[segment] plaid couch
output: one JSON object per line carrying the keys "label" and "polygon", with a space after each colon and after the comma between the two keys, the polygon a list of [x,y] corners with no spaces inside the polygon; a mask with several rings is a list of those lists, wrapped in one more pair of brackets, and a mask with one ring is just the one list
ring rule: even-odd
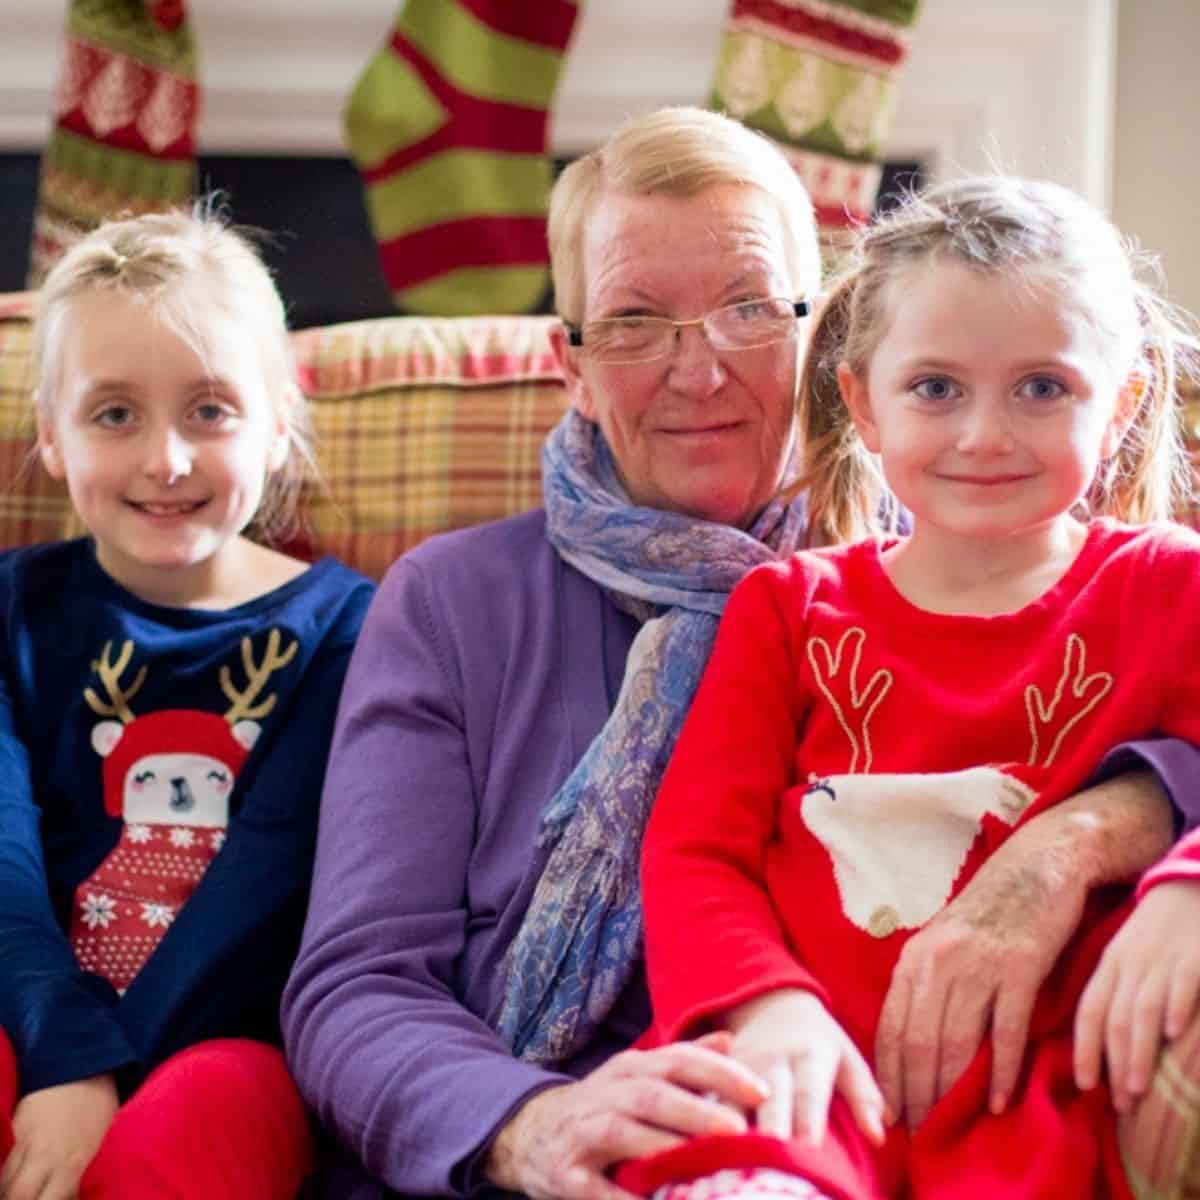
{"label": "plaid couch", "polygon": [[[323,483],[305,490],[301,503],[302,533],[284,548],[309,559],[328,552],[378,579],[397,555],[434,533],[536,507],[540,500],[539,453],[542,440],[564,410],[565,394],[548,342],[548,317],[407,318],[393,317],[307,330],[293,335],[302,386],[310,399]],[[29,402],[30,296],[0,294],[0,547],[74,536],[82,530],[61,485],[49,479],[32,456],[33,426]],[[1200,1200],[1200,1020],[1162,1058],[1151,1095],[1120,1125],[1121,1144],[1129,1176],[1138,1200]]]}

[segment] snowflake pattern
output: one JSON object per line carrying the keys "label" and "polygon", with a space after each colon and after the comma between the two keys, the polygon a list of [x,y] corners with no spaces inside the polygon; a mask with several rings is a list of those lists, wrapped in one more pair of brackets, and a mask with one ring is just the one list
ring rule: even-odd
{"label": "snowflake pattern", "polygon": [[141,907],[141,919],[151,928],[161,927],[165,928],[173,922],[174,912],[170,905],[152,902],[142,902]]}
{"label": "snowflake pattern", "polygon": [[226,831],[219,829],[212,833],[210,840],[210,846],[215,851],[219,851],[224,845],[226,838]]}
{"label": "snowflake pattern", "polygon": [[181,828],[177,827],[172,829],[170,835],[170,841],[173,846],[180,848],[190,848],[195,842],[195,833],[189,828]]}
{"label": "snowflake pattern", "polygon": [[98,926],[106,929],[116,918],[116,905],[112,897],[106,894],[89,892],[80,906],[82,919],[89,929],[94,929]]}
{"label": "snowflake pattern", "polygon": [[129,841],[136,844],[141,844],[149,842],[153,836],[153,832],[150,826],[145,824],[131,824],[126,827],[126,833]]}

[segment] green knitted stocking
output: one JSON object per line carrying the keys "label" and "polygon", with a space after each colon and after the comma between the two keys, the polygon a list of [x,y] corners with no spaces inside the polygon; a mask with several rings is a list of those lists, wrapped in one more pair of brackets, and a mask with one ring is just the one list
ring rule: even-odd
{"label": "green knitted stocking", "polygon": [[551,170],[545,151],[547,117],[577,13],[575,0],[406,0],[387,45],[374,56],[350,97],[345,116],[349,147],[364,179],[368,214],[395,304],[408,311],[449,315],[527,311],[541,300],[548,282],[545,217]]}
{"label": "green knitted stocking", "polygon": [[839,233],[871,216],[881,173],[878,157],[894,111],[897,69],[908,54],[909,32],[917,16],[918,0],[735,0],[722,42],[710,104],[771,136],[788,156],[813,198],[818,224],[828,246],[836,246]]}

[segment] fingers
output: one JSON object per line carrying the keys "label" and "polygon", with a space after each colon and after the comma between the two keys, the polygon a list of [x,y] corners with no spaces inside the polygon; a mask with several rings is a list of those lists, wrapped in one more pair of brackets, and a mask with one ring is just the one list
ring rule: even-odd
{"label": "fingers", "polygon": [[838,1092],[847,1100],[859,1128],[866,1137],[876,1145],[882,1145],[886,1136],[884,1126],[884,1096],[866,1062],[853,1044],[847,1042],[837,1081]]}
{"label": "fingers", "polygon": [[875,1051],[876,1077],[885,1102],[886,1119],[890,1122],[898,1120],[905,1110],[905,1094],[903,1084],[903,1042],[911,998],[911,986],[907,976],[895,971],[892,977],[877,1027]]}
{"label": "fingers", "polygon": [[781,1061],[768,1068],[765,1073],[765,1080],[770,1090],[767,1098],[756,1110],[756,1127],[761,1132],[784,1139],[791,1137],[794,1129],[795,1099],[794,1073],[790,1063]]}
{"label": "fingers", "polygon": [[51,1179],[51,1169],[48,1164],[36,1162],[17,1145],[11,1153],[0,1175],[0,1200],[38,1200],[47,1195]]}
{"label": "fingers", "polygon": [[1172,1041],[1183,1034],[1195,1015],[1200,994],[1200,964],[1189,960],[1177,962],[1174,967],[1169,988],[1165,1020],[1165,1036]]}
{"label": "fingers", "polygon": [[[632,1051],[616,1056],[609,1064],[615,1074],[654,1075],[668,1080],[680,1088],[702,1095],[710,1095],[739,1111],[752,1111],[765,1100],[768,1090],[766,1084],[754,1071],[722,1050],[713,1049],[706,1038],[704,1043],[677,1043],[648,1051]],[[717,1044],[727,1048],[732,1041],[727,1033],[720,1035]]]}
{"label": "fingers", "polygon": [[1106,969],[1104,961],[1089,981],[1078,1005],[1075,1018],[1073,1062],[1076,1087],[1085,1091],[1095,1087],[1100,1079],[1107,1012],[1110,1003],[1113,982],[1112,973]]}
{"label": "fingers", "polygon": [[[823,1050],[813,1054],[800,1071],[794,1073],[795,1086],[794,1103],[794,1126],[796,1134],[813,1145],[818,1145],[824,1140],[830,1105],[840,1065],[836,1051]],[[850,1051],[849,1039],[844,1039],[843,1056]]]}
{"label": "fingers", "polygon": [[986,1034],[992,995],[990,991],[974,987],[974,981],[959,981],[951,986],[941,1031],[935,1101],[944,1096],[962,1075],[978,1051]]}
{"label": "fingers", "polygon": [[1038,981],[1017,976],[998,992],[991,1015],[992,1029],[993,1064],[989,1108],[992,1113],[998,1115],[1005,1110],[1016,1087],[1024,1057],[1029,1025],[1037,995]]}
{"label": "fingers", "polygon": [[911,993],[908,1023],[901,1039],[903,1083],[905,1105],[904,1114],[910,1130],[915,1129],[924,1119],[936,1100],[940,1057],[940,1034],[945,1004],[945,994],[938,981],[925,981],[914,986]]}

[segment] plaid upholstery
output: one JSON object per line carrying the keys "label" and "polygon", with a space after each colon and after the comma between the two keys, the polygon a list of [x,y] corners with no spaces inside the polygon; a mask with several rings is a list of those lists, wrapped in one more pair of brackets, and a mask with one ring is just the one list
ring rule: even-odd
{"label": "plaid upholstery", "polygon": [[1198,1020],[1163,1053],[1150,1092],[1129,1115],[1121,1117],[1118,1128],[1122,1156],[1131,1186],[1138,1200],[1197,1200],[1200,1196],[1200,1026]]}
{"label": "plaid upholstery", "polygon": [[[306,486],[300,503],[301,532],[283,547],[309,560],[327,552],[377,579],[398,555],[431,534],[516,513],[540,504],[539,450],[545,435],[565,410],[565,392],[548,342],[549,317],[443,318],[391,317],[303,331],[293,335],[301,385],[310,399],[321,480]],[[82,531],[62,488],[30,459],[34,427],[29,404],[30,295],[0,296],[0,548],[75,535]]]}

